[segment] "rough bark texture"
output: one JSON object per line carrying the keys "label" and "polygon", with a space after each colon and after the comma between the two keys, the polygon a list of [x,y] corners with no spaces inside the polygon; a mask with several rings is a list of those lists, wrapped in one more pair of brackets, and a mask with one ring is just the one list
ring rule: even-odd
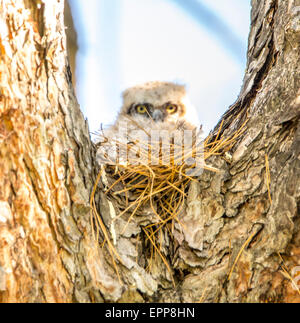
{"label": "rough bark texture", "polygon": [[[111,221],[124,208],[125,202],[123,196],[103,194],[110,180],[109,174],[103,174],[101,184],[96,196],[99,211],[122,260],[122,265],[117,260],[121,281],[117,277],[107,245],[102,248],[93,242],[89,217],[89,199],[97,170],[94,160],[94,148],[90,140],[88,128],[73,94],[66,58],[62,0],[32,1],[0,0],[1,9],[0,24],[0,97],[0,301],[5,302],[92,302],[96,301],[143,302],[300,302],[300,297],[282,269],[283,263],[288,272],[300,263],[300,85],[299,77],[300,48],[300,0],[253,0],[247,66],[244,82],[238,101],[225,113],[223,132],[226,136],[234,133],[248,117],[247,129],[232,149],[232,158],[213,158],[208,162],[223,171],[219,174],[206,172],[189,187],[185,210],[180,217],[184,227],[176,226],[171,237],[166,230],[161,237],[161,250],[173,271],[174,287],[169,271],[159,256],[152,258],[151,271],[147,270],[150,248],[140,226],[151,223],[153,216],[151,208],[140,210],[122,234],[124,224],[130,213],[115,221]],[[266,159],[270,166],[270,200],[267,183]]]}
{"label": "rough bark texture", "polygon": [[65,7],[64,14],[65,20],[64,18],[66,29],[67,45],[67,49],[70,66],[72,74],[73,87],[75,88],[76,86],[76,57],[78,49],[77,34],[74,24],[74,23],[70,6],[68,1],[66,0],[65,1]]}
{"label": "rough bark texture", "polygon": [[0,72],[1,91],[0,122],[0,264],[0,301],[5,302],[58,302],[89,301],[88,272],[85,257],[89,257],[91,247],[89,228],[89,197],[93,180],[92,148],[87,124],[80,111],[71,87],[71,78],[67,64],[63,15],[64,4],[63,0],[37,1],[10,1],[2,0],[0,4],[1,39],[0,44],[1,53]]}

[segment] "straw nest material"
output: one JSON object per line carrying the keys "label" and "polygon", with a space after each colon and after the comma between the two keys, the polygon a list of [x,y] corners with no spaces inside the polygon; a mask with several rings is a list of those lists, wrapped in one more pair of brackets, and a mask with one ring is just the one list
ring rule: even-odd
{"label": "straw nest material", "polygon": [[[171,236],[175,223],[180,224],[180,214],[185,206],[187,191],[190,182],[197,181],[197,177],[193,176],[190,171],[195,165],[188,165],[182,162],[182,156],[177,156],[174,153],[172,157],[166,164],[161,160],[154,165],[147,163],[138,163],[118,162],[113,165],[102,165],[94,185],[90,200],[91,212],[91,224],[94,237],[102,246],[107,245],[109,251],[112,257],[112,262],[119,278],[119,273],[116,261],[122,262],[109,233],[96,207],[95,198],[95,193],[102,176],[107,173],[110,173],[112,183],[105,192],[106,195],[121,195],[125,203],[125,208],[113,220],[122,217],[125,213],[130,215],[127,219],[127,224],[122,231],[124,232],[139,210],[143,209],[146,205],[150,206],[157,219],[154,223],[149,224],[142,227],[144,233],[147,241],[151,246],[151,258],[155,253],[159,255],[171,274],[171,269],[162,252],[159,241],[159,234],[163,229],[167,230]],[[191,149],[188,153],[190,157],[197,158],[200,153],[204,162],[202,165],[203,169],[214,172],[220,171],[206,164],[210,157],[215,156],[225,157],[236,142],[239,136],[245,131],[245,122],[243,126],[232,135],[228,137],[221,136],[222,124],[216,137],[212,139],[209,135],[201,144],[202,149],[197,145],[193,145]],[[139,151],[139,154],[148,154],[148,151]],[[177,147],[171,145],[171,150],[175,151]]]}

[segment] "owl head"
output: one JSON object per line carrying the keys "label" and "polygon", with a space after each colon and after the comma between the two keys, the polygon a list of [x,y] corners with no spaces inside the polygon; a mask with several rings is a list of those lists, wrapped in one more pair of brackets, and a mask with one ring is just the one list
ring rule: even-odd
{"label": "owl head", "polygon": [[127,89],[123,94],[123,106],[121,110],[121,114],[125,114],[136,119],[152,121],[156,123],[167,122],[177,122],[186,115],[186,108],[184,101],[186,94],[185,86],[167,82],[149,82],[144,84]]}

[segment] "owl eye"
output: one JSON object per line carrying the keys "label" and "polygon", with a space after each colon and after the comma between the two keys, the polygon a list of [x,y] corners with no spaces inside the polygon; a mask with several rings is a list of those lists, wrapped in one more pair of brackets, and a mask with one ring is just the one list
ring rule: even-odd
{"label": "owl eye", "polygon": [[136,107],[136,111],[140,114],[145,114],[147,111],[147,106],[145,105],[139,105]]}
{"label": "owl eye", "polygon": [[173,114],[177,112],[178,108],[175,104],[169,104],[166,106],[166,110],[169,114]]}

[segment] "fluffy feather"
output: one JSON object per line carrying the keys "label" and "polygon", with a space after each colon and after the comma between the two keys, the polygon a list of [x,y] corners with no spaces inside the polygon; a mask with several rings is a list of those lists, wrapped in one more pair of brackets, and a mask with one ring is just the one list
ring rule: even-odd
{"label": "fluffy feather", "polygon": [[[120,143],[125,146],[130,143],[148,141],[152,131],[166,131],[170,134],[167,137],[171,138],[178,135],[178,131],[192,130],[195,136],[198,128],[186,119],[186,111],[191,109],[186,98],[186,91],[185,86],[167,82],[149,82],[144,84],[132,87],[123,92],[123,105],[114,125],[103,131],[104,141],[103,138],[97,153],[97,159],[101,164],[101,158],[105,155],[112,157],[116,152],[113,146],[116,140]],[[184,108],[180,116],[178,114],[170,115],[163,121],[155,122],[151,119],[143,115],[136,114],[132,115],[129,112],[133,104],[142,104],[148,103],[156,107],[162,106],[170,102]]]}
{"label": "fluffy feather", "polygon": [[161,105],[167,102],[181,103],[183,99],[186,95],[186,91],[185,86],[169,82],[150,82],[140,85],[132,87],[123,92],[123,105],[120,113],[127,113],[128,108],[133,104],[138,103],[150,103],[154,105],[154,106]]}

